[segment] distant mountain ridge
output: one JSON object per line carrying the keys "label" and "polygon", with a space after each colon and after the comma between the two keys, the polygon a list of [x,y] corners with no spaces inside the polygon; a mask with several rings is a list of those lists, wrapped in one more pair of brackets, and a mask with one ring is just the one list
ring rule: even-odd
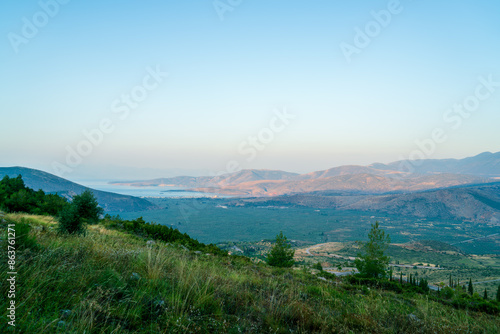
{"label": "distant mountain ridge", "polygon": [[94,190],[46,172],[34,169],[22,167],[0,167],[0,179],[5,176],[14,177],[21,175],[27,187],[37,190],[41,189],[47,193],[56,193],[69,199],[76,195],[81,193],[87,189],[91,189],[97,199],[99,204],[105,211],[124,212],[138,211],[155,209],[156,206],[144,199],[131,196],[123,195],[102,191]]}
{"label": "distant mountain ridge", "polygon": [[432,219],[461,220],[486,223],[500,226],[500,182],[486,184],[463,186],[434,190],[429,190],[416,192],[384,195],[371,195],[340,192],[322,191],[310,193],[301,193],[271,197],[259,197],[228,200],[228,205],[243,206],[279,206],[296,205],[317,208],[334,208],[340,210],[351,210],[409,216]]}
{"label": "distant mountain ridge", "polygon": [[[188,188],[198,191],[219,193],[240,196],[274,196],[286,194],[303,193],[318,191],[348,191],[370,193],[411,192],[471,184],[481,184],[495,181],[495,177],[500,178],[500,152],[494,153],[486,152],[473,157],[462,159],[432,159],[417,161],[399,161],[387,164],[375,163],[368,166],[347,165],[305,174],[300,174],[274,170],[242,170],[234,173],[217,176],[209,176],[195,177],[183,176],[143,181],[125,182],[112,182],[118,184],[136,186],[174,186]],[[408,172],[407,166],[411,166],[412,172]]]}
{"label": "distant mountain ridge", "polygon": [[[374,212],[428,218],[462,220],[492,224],[500,226],[500,152],[492,153],[486,152],[473,157],[462,159],[423,160],[415,163],[413,173],[401,171],[400,166],[410,163],[405,161],[382,164],[377,163],[367,166],[342,166],[305,174],[300,174],[274,170],[243,170],[226,175],[196,177],[182,176],[142,181],[113,182],[117,184],[137,186],[175,186],[200,191],[240,196],[236,198],[227,200],[229,205],[272,205],[279,204]],[[42,171],[20,167],[0,168],[0,178],[6,175],[14,177],[20,174],[28,187],[62,195],[69,198],[84,191],[86,187]],[[156,209],[157,207],[145,199],[93,190],[101,206],[107,211],[129,212]]]}
{"label": "distant mountain ridge", "polygon": [[414,173],[424,174],[435,173],[447,173],[471,175],[482,177],[500,177],[500,152],[493,153],[489,152],[484,152],[475,156],[462,159],[430,159],[411,161],[406,160],[398,161],[387,164],[376,163],[369,166],[368,167],[380,170],[393,171],[405,170],[405,168],[401,168],[401,166],[411,164],[413,174]]}

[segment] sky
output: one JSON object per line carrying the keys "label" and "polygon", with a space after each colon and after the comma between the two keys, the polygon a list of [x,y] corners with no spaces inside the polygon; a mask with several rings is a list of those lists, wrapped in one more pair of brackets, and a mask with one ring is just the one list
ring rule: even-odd
{"label": "sky", "polygon": [[314,1],[266,0],[130,1],[6,0],[0,6],[1,121],[0,142],[0,166],[22,166],[41,169],[69,179],[92,178],[98,179],[159,177],[185,174],[196,175],[231,171],[241,168],[277,169],[303,173],[348,164],[363,164],[420,158],[461,158],[487,151],[500,152],[500,19],[500,2],[475,0],[433,2],[428,0],[354,1],[318,0]]}

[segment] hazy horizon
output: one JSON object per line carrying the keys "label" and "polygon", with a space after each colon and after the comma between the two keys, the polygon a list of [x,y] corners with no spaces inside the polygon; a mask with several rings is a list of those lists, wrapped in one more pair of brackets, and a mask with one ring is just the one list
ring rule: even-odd
{"label": "hazy horizon", "polygon": [[500,152],[497,127],[500,122],[500,45],[498,41],[500,3],[483,1],[458,4],[454,2],[380,1],[365,3],[318,1],[314,3],[275,1],[234,2],[230,9],[215,8],[211,1],[194,5],[184,2],[106,3],[56,2],[48,1],[9,2],[0,13],[1,29],[5,37],[1,46],[0,59],[4,65],[1,108],[4,126],[0,135],[0,165],[33,167],[71,179],[128,175],[141,170],[149,177],[166,171],[183,174],[226,171],[235,161],[241,169],[273,169],[305,173],[347,164],[366,165],[376,162],[386,163],[407,158],[461,158],[487,151]]}
{"label": "hazy horizon", "polygon": [[[89,182],[100,181],[123,181],[142,180],[160,178],[166,178],[180,176],[190,176],[194,177],[203,176],[213,176],[221,174],[226,174],[233,173],[233,171],[224,170],[188,169],[172,169],[142,168],[123,166],[110,165],[104,166],[87,166],[81,165],[78,170],[64,176],[66,178],[71,181],[87,183],[88,187]],[[300,171],[285,169],[255,168],[242,168],[242,170],[246,169],[265,170],[276,170],[300,174],[304,174],[338,167],[351,165],[368,166],[372,164],[379,163],[387,164],[397,162],[397,160],[392,161],[374,161],[364,164],[355,164],[351,163],[310,170]],[[483,151],[471,156],[453,157],[445,157],[441,159],[461,159],[476,156],[485,153],[491,153],[495,154],[500,152]],[[9,166],[0,166],[0,168],[5,167],[23,167],[41,170],[50,173],[54,172],[50,169],[39,168],[35,166],[28,166],[13,165]]]}

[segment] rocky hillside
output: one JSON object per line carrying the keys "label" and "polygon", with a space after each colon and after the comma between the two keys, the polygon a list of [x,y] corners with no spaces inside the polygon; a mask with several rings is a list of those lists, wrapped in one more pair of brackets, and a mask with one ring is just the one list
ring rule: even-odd
{"label": "rocky hillside", "polygon": [[496,181],[500,176],[500,152],[494,154],[487,152],[476,156],[459,160],[455,159],[425,160],[415,162],[401,161],[385,164],[376,163],[368,166],[347,165],[300,175],[283,171],[263,170],[244,170],[219,176],[211,176],[195,177],[183,176],[145,181],[121,182],[113,182],[117,184],[137,186],[171,186],[187,188],[203,192],[211,192],[239,196],[272,196],[319,191],[348,191],[377,194],[395,192],[411,192],[451,187],[460,185],[481,184]]}

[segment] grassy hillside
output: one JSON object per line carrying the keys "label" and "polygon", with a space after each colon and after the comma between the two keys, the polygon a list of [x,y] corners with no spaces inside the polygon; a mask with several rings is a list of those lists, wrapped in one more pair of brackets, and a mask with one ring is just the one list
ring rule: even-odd
{"label": "grassy hillside", "polygon": [[[392,292],[350,284],[346,281],[328,277],[323,280],[302,269],[276,269],[263,264],[255,264],[246,258],[193,252],[180,245],[149,241],[144,238],[100,225],[91,225],[85,237],[58,236],[55,231],[55,221],[50,217],[10,214],[3,217],[1,227],[4,238],[7,224],[15,224],[16,231],[31,229],[28,236],[17,235],[16,269],[17,273],[16,316],[16,332],[29,333],[339,333],[499,333],[500,327],[499,316],[457,309],[435,302],[425,295]],[[1,316],[0,333],[13,332],[3,311]],[[5,259],[0,266],[2,275],[9,271]],[[1,279],[1,291],[8,291],[7,280]],[[5,311],[8,300],[2,297],[0,307]]]}

